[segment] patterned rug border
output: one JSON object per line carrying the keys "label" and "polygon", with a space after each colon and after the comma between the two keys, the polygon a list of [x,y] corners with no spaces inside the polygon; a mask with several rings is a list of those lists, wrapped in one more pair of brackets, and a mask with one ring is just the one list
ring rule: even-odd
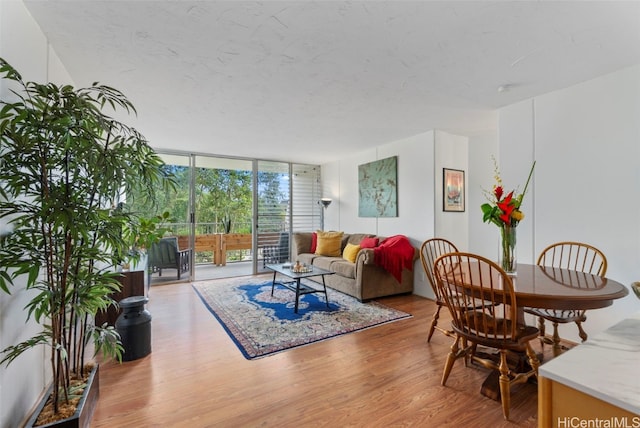
{"label": "patterned rug border", "polygon": [[[381,303],[374,301],[363,303],[352,297],[338,291],[328,288],[330,309],[326,309],[323,293],[304,295],[314,299],[317,310],[310,310],[305,312],[302,298],[298,316],[292,312],[295,296],[293,292],[277,286],[273,302],[261,302],[265,303],[274,303],[287,306],[289,320],[278,319],[280,324],[276,325],[272,315],[270,321],[274,322],[273,328],[296,325],[294,329],[297,333],[300,329],[296,323],[314,323],[313,316],[335,317],[350,310],[358,315],[358,309],[365,309],[378,312],[381,318],[370,321],[352,321],[356,325],[344,325],[329,332],[322,332],[319,337],[306,338],[298,337],[289,342],[261,345],[256,337],[242,325],[238,318],[226,307],[215,301],[209,302],[206,289],[207,285],[226,284],[230,288],[236,290],[242,287],[251,287],[253,294],[264,294],[263,287],[271,288],[271,276],[262,276],[240,277],[202,281],[191,284],[195,292],[207,309],[217,320],[246,359],[251,360],[262,358],[292,349],[298,348],[345,335],[351,333],[365,330],[404,319],[412,318],[411,314],[389,307]],[[257,316],[266,317],[269,312],[275,313],[248,298],[248,292],[241,290],[234,293],[240,300],[231,304],[240,304],[245,307],[252,306],[256,311]],[[284,297],[287,301],[278,300],[278,293],[285,293]],[[263,293],[258,292],[263,289]],[[317,304],[322,301],[322,305]]]}

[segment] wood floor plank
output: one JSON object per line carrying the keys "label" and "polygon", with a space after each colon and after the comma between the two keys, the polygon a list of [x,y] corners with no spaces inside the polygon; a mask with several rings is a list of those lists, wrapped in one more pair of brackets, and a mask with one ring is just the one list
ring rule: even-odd
{"label": "wood floor plank", "polygon": [[[480,387],[488,372],[480,367],[465,367],[461,360],[456,363],[445,387],[440,385],[442,370],[452,340],[436,332],[429,344],[426,339],[435,304],[427,299],[411,295],[379,299],[384,304],[412,314],[414,317],[250,361],[245,359],[221,326],[196,295],[189,283],[152,286],[148,308],[152,315],[152,353],[145,358],[120,364],[109,362],[102,363],[100,375],[100,398],[91,427],[319,427],[426,427],[437,426],[502,427],[537,427],[537,385],[527,384],[512,387],[511,422],[503,421],[500,403],[480,395]],[[445,326],[449,321],[445,313],[440,322]]]}

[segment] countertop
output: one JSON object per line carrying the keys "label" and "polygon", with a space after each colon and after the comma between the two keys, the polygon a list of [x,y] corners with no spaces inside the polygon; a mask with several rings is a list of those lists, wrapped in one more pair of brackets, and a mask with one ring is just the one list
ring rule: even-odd
{"label": "countertop", "polygon": [[560,383],[636,414],[640,414],[640,311],[628,318],[623,320],[606,330],[590,338],[585,342],[540,366],[538,375]]}

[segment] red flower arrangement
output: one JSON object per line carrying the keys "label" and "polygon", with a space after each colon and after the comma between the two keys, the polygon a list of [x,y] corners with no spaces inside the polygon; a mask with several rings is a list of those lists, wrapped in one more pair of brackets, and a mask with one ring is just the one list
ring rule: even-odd
{"label": "red flower arrangement", "polygon": [[535,165],[534,161],[528,176],[523,192],[514,197],[515,190],[510,191],[503,199],[504,190],[496,160],[493,158],[496,183],[493,188],[493,192],[485,192],[491,203],[485,203],[480,206],[483,212],[483,222],[489,222],[493,223],[499,227],[501,232],[501,246],[500,263],[502,268],[508,273],[514,274],[516,270],[516,227],[520,221],[524,218],[524,214],[520,209],[522,202],[527,190]]}
{"label": "red flower arrangement", "polygon": [[514,198],[515,190],[510,192],[503,198],[504,190],[495,158],[494,159],[494,166],[496,182],[491,193],[485,192],[492,197],[488,197],[492,203],[483,203],[481,207],[483,214],[483,222],[490,222],[495,224],[499,227],[510,226],[516,226],[524,218],[524,214],[520,209],[522,202],[527,190],[536,162],[534,161],[524,188],[523,192]]}

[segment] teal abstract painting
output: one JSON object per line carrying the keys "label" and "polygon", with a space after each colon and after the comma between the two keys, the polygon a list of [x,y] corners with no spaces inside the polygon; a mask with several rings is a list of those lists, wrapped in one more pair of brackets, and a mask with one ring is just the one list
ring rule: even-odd
{"label": "teal abstract painting", "polygon": [[395,156],[365,164],[359,165],[358,170],[359,192],[359,217],[398,217],[397,202],[397,156]]}

